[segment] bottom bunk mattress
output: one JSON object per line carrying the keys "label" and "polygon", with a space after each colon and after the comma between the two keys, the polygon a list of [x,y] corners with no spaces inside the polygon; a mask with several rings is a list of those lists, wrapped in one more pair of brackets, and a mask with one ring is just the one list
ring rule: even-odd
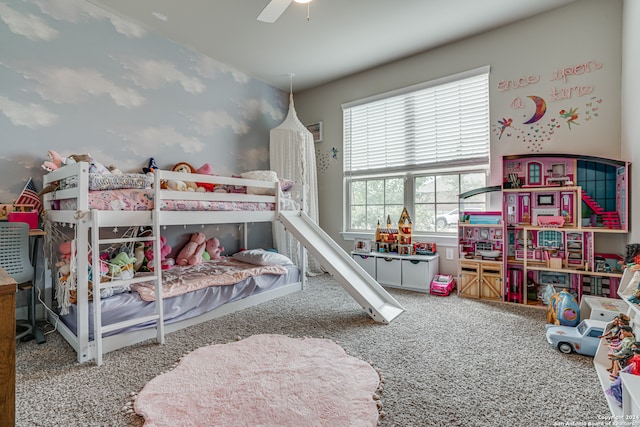
{"label": "bottom bunk mattress", "polygon": [[[290,264],[280,266],[283,270],[282,274],[269,274],[251,275],[233,284],[222,285],[218,284],[190,291],[173,297],[163,298],[164,312],[164,321],[166,325],[196,317],[215,309],[227,303],[237,301],[249,296],[261,294],[300,281],[300,272],[297,266]],[[135,318],[154,315],[156,311],[156,301],[147,301],[141,298],[141,294],[135,291],[131,291],[114,295],[101,301],[102,308],[101,313],[103,327],[105,326]],[[77,304],[72,304],[69,308],[69,313],[60,317],[63,323],[77,336]],[[124,332],[128,332],[147,328],[155,325],[155,320],[147,323],[105,333],[104,337]],[[89,302],[89,337],[93,340],[93,302]],[[183,281],[188,281],[185,274],[175,274]],[[176,284],[164,283],[164,289]],[[195,274],[201,280],[202,272]],[[180,267],[174,267],[175,271],[174,274]],[[243,273],[240,277],[247,276]]]}

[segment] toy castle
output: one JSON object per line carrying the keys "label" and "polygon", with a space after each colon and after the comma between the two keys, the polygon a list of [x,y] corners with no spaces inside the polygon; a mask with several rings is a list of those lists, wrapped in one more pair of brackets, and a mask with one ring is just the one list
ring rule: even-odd
{"label": "toy castle", "polygon": [[412,242],[412,222],[406,209],[404,207],[396,229],[391,228],[391,223],[390,216],[387,217],[387,221],[386,228],[382,228],[378,220],[375,237],[376,247],[376,252],[396,252],[400,254],[410,255],[413,251]]}

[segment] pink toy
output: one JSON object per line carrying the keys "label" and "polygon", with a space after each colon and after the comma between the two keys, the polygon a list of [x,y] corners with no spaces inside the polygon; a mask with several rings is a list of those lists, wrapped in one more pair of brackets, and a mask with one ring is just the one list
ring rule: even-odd
{"label": "pink toy", "polygon": [[[161,254],[161,266],[162,270],[166,270],[171,268],[175,264],[175,260],[167,257],[172,251],[172,247],[168,245],[165,236],[160,236],[161,248],[160,250]],[[144,255],[147,260],[147,266],[149,270],[153,271],[153,265],[154,253],[153,244],[151,243],[147,246],[145,246],[145,250]]]}
{"label": "pink toy", "polygon": [[214,260],[219,259],[223,256],[220,254],[224,251],[224,247],[221,247],[218,239],[214,237],[206,240],[206,251],[209,256],[209,259]]}
{"label": "pink toy", "polygon": [[[202,191],[211,192],[215,191],[217,186],[215,184],[211,183],[199,182],[195,182],[198,187],[198,191]],[[212,168],[209,163],[206,163],[196,170],[197,174],[209,175],[213,175]]]}
{"label": "pink toy", "polygon": [[48,150],[48,154],[50,161],[45,161],[42,166],[42,168],[48,171],[52,171],[57,169],[66,163],[66,159],[53,150]]}
{"label": "pink toy", "polygon": [[206,236],[202,233],[193,233],[189,242],[185,245],[179,253],[176,259],[176,264],[182,266],[200,264],[203,260],[203,254],[206,248]]}
{"label": "pink toy", "polygon": [[432,295],[443,296],[448,296],[452,292],[456,285],[455,280],[452,275],[442,274],[437,274],[434,278],[430,285],[430,292]]}
{"label": "pink toy", "polygon": [[70,260],[72,250],[72,246],[71,241],[66,241],[68,242],[61,242],[58,248],[59,254],[59,258],[65,260]]}

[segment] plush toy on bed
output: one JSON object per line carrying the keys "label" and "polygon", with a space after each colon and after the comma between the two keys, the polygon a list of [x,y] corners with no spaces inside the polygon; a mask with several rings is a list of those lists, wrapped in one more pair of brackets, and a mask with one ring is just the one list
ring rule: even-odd
{"label": "plush toy on bed", "polygon": [[203,254],[206,248],[206,236],[202,233],[193,233],[189,242],[183,247],[176,258],[176,265],[182,266],[199,264],[203,262]]}
{"label": "plush toy on bed", "polygon": [[79,155],[75,154],[71,155],[68,157],[64,157],[52,150],[48,150],[48,154],[50,161],[46,161],[42,164],[42,168],[50,172],[56,170],[65,165],[83,161],[89,162],[91,159],[90,155],[86,154]]}
{"label": "plush toy on bed", "polygon": [[150,173],[154,173],[156,169],[158,169],[154,158],[153,157],[149,159],[147,167],[142,168],[142,172],[146,174]]}
{"label": "plush toy on bed", "polygon": [[[160,252],[161,254],[161,269],[166,270],[170,269],[175,263],[175,259],[167,257],[172,252],[172,247],[168,244],[165,236],[160,236],[161,246]],[[145,247],[144,254],[146,261],[146,265],[149,271],[153,271],[153,267],[154,251],[153,244],[151,241],[150,244]]]}
{"label": "plush toy on bed", "polygon": [[222,258],[222,252],[224,251],[224,247],[221,247],[218,238],[212,237],[206,241],[205,247],[206,247],[205,251],[203,254],[203,258],[206,260],[216,260]]}
{"label": "plush toy on bed", "polygon": [[134,274],[133,266],[136,261],[136,259],[130,255],[127,251],[121,251],[114,257],[109,261],[109,275],[114,278],[122,280],[125,280],[133,278]]}
{"label": "plush toy on bed", "polygon": [[[196,182],[198,189],[197,191],[214,192],[218,186],[216,184],[205,182]],[[206,163],[196,170],[196,174],[209,175],[213,175],[211,165],[208,163]]]}
{"label": "plush toy on bed", "polygon": [[[167,188],[172,190],[179,191],[198,191],[198,189],[198,185],[194,182],[190,181],[178,180],[167,180]],[[181,172],[187,174],[196,173],[196,169],[187,162],[179,162],[174,165],[171,171],[177,172]],[[205,191],[203,188],[199,191]]]}
{"label": "plush toy on bed", "polygon": [[80,162],[86,162],[90,163],[89,173],[110,174],[112,173],[106,166],[92,158],[91,154],[73,154],[67,157],[62,156],[53,150],[49,150],[48,155],[51,161],[46,161],[42,164],[42,168],[50,172],[56,170],[65,165]]}

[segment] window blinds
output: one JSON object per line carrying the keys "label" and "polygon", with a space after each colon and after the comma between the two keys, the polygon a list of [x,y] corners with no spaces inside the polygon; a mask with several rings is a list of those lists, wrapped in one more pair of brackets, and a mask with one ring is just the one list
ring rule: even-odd
{"label": "window blinds", "polygon": [[420,170],[467,165],[487,164],[489,159],[489,101],[488,78],[489,66],[375,97],[343,105],[345,169],[350,175],[386,173],[398,170]]}

